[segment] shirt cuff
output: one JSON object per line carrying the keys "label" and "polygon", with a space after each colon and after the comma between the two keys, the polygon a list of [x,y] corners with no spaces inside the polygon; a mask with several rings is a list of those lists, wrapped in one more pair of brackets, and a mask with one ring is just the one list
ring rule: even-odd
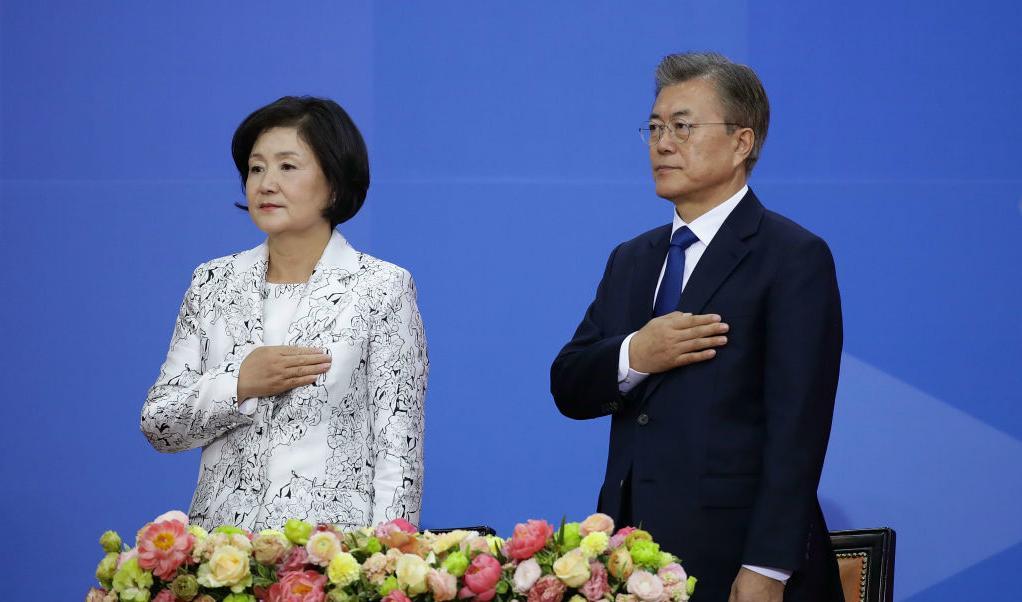
{"label": "shirt cuff", "polygon": [[742,565],[744,568],[780,582],[786,583],[792,573],[791,571],[780,569],[750,565]]}
{"label": "shirt cuff", "polygon": [[621,345],[619,353],[618,374],[618,386],[620,394],[626,394],[649,376],[649,374],[630,369],[629,358],[630,341],[635,334],[634,332],[625,338]]}

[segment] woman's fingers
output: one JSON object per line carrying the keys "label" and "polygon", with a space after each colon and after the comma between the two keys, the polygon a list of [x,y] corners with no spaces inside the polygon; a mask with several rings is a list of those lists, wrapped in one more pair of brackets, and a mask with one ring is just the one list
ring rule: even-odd
{"label": "woman's fingers", "polygon": [[289,370],[288,375],[289,378],[303,377],[313,375],[318,375],[327,372],[331,366],[330,362],[322,362],[322,363],[303,365],[294,367]]}
{"label": "woman's fingers", "polygon": [[332,360],[331,356],[318,352],[313,353],[285,355],[279,358],[280,366],[287,368],[292,368],[302,366],[321,364],[324,363],[329,364]]}

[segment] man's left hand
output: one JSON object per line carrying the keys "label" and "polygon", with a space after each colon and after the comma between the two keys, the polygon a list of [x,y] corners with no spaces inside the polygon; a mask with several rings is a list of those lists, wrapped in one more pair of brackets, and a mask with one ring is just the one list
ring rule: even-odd
{"label": "man's left hand", "polygon": [[782,602],[785,583],[768,577],[742,567],[732,585],[729,602]]}

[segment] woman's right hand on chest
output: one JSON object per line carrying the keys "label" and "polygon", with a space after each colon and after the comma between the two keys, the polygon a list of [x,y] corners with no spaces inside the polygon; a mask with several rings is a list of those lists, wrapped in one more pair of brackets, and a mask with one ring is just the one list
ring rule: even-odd
{"label": "woman's right hand on chest", "polygon": [[243,361],[239,371],[237,394],[239,403],[248,398],[277,395],[298,387],[315,383],[319,376],[329,370],[332,358],[319,348],[288,346],[261,346],[253,350]]}

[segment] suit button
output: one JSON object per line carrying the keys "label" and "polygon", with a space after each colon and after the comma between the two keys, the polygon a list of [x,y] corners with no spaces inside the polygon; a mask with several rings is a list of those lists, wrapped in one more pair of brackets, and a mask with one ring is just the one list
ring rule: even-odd
{"label": "suit button", "polygon": [[649,418],[647,414],[643,413],[638,416],[637,421],[638,424],[643,426],[647,424],[649,422]]}

